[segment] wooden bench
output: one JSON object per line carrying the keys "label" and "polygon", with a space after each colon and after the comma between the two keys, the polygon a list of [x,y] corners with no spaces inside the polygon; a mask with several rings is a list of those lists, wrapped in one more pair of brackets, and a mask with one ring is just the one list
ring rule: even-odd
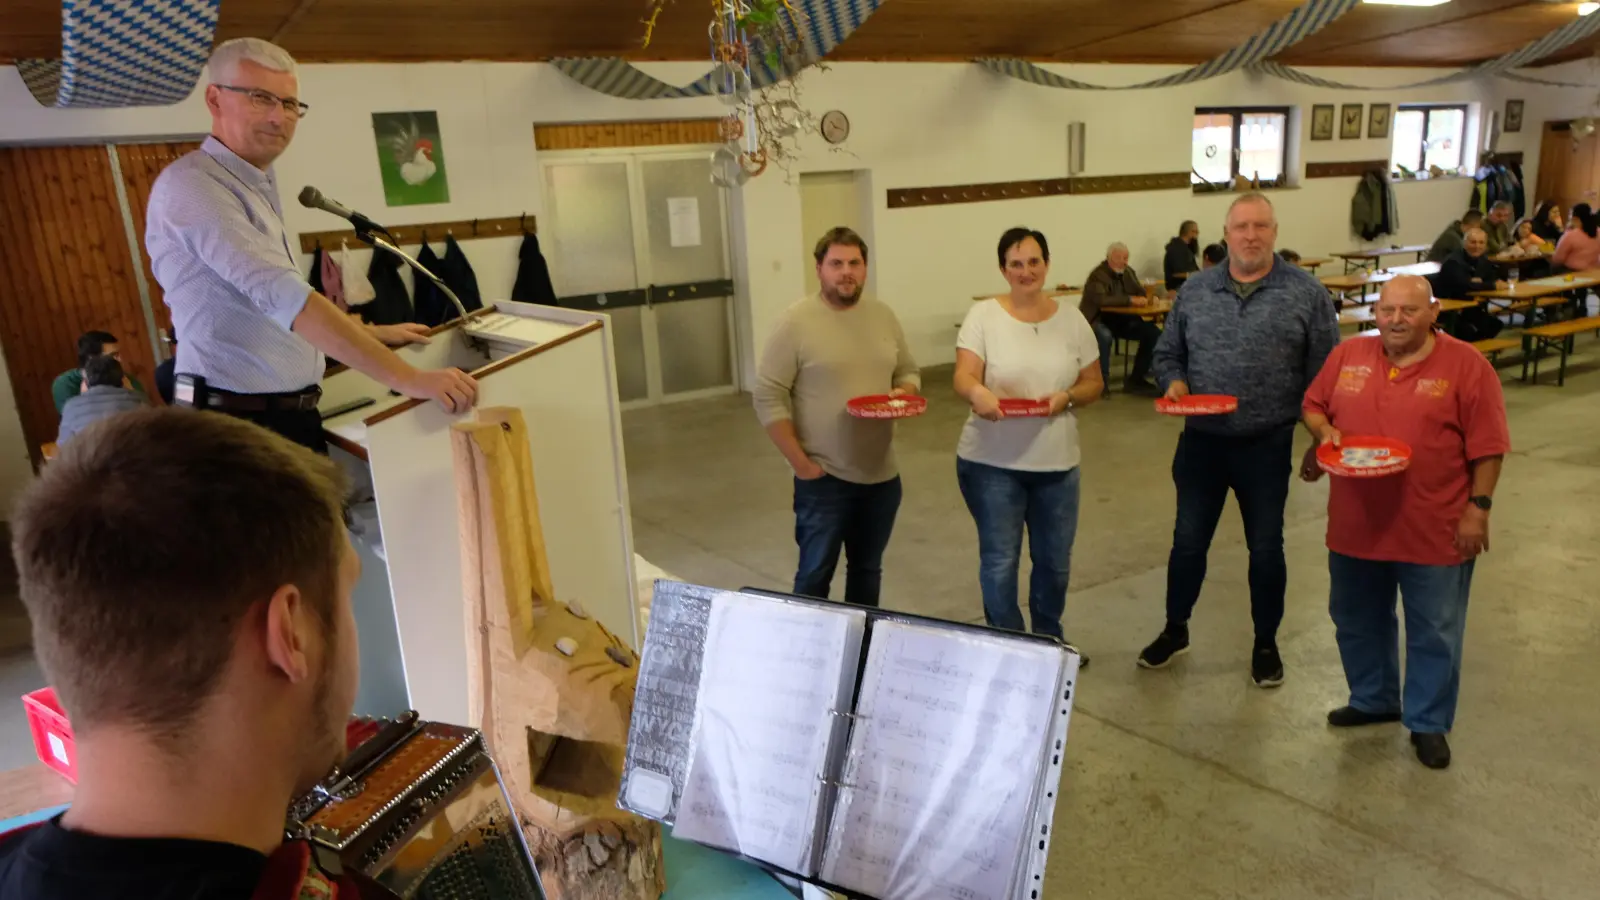
{"label": "wooden bench", "polygon": [[1541,309],[1570,305],[1575,302],[1575,298],[1565,295],[1552,295],[1516,301],[1502,309],[1513,315],[1519,312],[1523,314],[1523,323],[1524,327],[1532,325],[1537,311]]}
{"label": "wooden bench", "polygon": [[1527,380],[1529,356],[1533,359],[1532,381],[1537,384],[1539,358],[1545,350],[1553,346],[1558,348],[1560,356],[1558,376],[1558,386],[1564,386],[1564,377],[1567,359],[1572,350],[1573,336],[1586,331],[1600,332],[1600,315],[1549,324],[1523,330],[1524,357],[1523,368],[1523,380]]}
{"label": "wooden bench", "polygon": [[1508,338],[1497,338],[1472,342],[1472,346],[1492,362],[1496,360],[1500,352],[1521,347],[1521,340]]}

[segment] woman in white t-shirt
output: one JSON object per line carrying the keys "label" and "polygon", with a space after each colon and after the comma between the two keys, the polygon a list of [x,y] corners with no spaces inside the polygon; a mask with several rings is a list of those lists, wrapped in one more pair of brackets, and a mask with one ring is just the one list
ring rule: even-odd
{"label": "woman in white t-shirt", "polygon": [[[958,337],[954,388],[973,408],[959,441],[957,467],[960,489],[978,528],[981,584],[986,622],[993,627],[1019,631],[1026,630],[1018,602],[1018,570],[1024,526],[1028,531],[1032,571],[1029,589],[1031,632],[1063,639],[1061,626],[1078,515],[1080,454],[1076,411],[1100,399],[1103,388],[1097,337],[1075,305],[1060,303],[1043,292],[1048,280],[1049,248],[1043,233],[1016,227],[1002,234],[998,248],[999,265],[1011,287],[1009,294],[976,303],[967,314]],[[1049,412],[1045,417],[1007,417],[1000,408],[1001,398],[1047,401]]]}

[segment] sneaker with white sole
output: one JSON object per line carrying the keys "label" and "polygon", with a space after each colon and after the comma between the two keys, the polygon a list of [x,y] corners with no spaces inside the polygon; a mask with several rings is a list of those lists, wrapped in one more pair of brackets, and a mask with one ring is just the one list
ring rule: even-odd
{"label": "sneaker with white sole", "polygon": [[1169,626],[1162,631],[1160,635],[1140,653],[1136,663],[1141,667],[1148,669],[1159,669],[1168,666],[1176,657],[1189,652],[1189,638],[1186,626],[1174,627]]}
{"label": "sneaker with white sole", "polygon": [[1281,657],[1275,645],[1257,646],[1252,655],[1251,670],[1252,679],[1257,686],[1263,688],[1271,688],[1279,686],[1283,683],[1285,675]]}

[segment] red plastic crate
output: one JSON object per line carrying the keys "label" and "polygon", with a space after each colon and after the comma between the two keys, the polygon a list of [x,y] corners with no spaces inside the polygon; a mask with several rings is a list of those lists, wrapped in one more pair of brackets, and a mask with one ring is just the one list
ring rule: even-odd
{"label": "red plastic crate", "polygon": [[75,742],[71,725],[52,688],[46,687],[22,696],[37,755],[41,762],[75,784],[77,779]]}

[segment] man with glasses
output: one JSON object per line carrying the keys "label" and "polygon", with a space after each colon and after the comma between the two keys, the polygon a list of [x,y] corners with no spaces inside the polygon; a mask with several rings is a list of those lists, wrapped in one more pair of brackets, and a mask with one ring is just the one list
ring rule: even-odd
{"label": "man with glasses", "polygon": [[451,412],[467,409],[476,401],[476,381],[458,369],[418,370],[385,347],[428,342],[421,325],[368,326],[350,318],[305,281],[284,222],[272,163],[286,150],[309,107],[298,99],[296,63],[284,49],[257,38],[242,38],[221,43],[210,60],[205,100],[212,117],[212,132],[200,148],[170,165],[154,184],[148,209],[146,241],[154,275],[163,288],[176,331],[185,335],[177,355],[176,403],[222,412],[260,424],[318,452],[327,451],[316,406],[327,353],[405,396],[435,400]]}

